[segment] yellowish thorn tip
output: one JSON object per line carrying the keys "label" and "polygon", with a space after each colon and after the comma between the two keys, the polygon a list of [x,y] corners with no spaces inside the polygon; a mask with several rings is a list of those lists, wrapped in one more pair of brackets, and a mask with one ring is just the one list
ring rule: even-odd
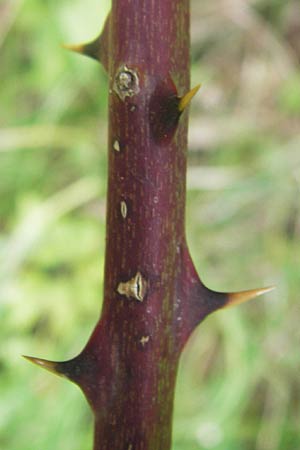
{"label": "yellowish thorn tip", "polygon": [[181,98],[178,105],[178,109],[181,114],[187,107],[190,103],[193,98],[199,90],[201,88],[201,84],[199,84],[196,86]]}
{"label": "yellowish thorn tip", "polygon": [[62,44],[62,47],[67,50],[72,51],[74,52],[83,54],[85,49],[85,44],[72,45],[66,44]]}
{"label": "yellowish thorn tip", "polygon": [[33,357],[22,355],[24,358],[32,363],[41,367],[57,375],[61,376],[64,374],[62,374],[58,371],[57,370],[58,363],[56,362],[54,362],[43,359]]}
{"label": "yellowish thorn tip", "polygon": [[277,286],[271,286],[269,287],[257,289],[249,290],[238,292],[228,294],[228,300],[224,307],[225,308],[231,307],[245,302],[252,299],[269,292],[273,291],[276,287]]}

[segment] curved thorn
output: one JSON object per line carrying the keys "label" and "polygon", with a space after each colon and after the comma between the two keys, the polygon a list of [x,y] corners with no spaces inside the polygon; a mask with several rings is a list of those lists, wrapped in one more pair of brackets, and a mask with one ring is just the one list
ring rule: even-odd
{"label": "curved thorn", "polygon": [[62,377],[66,377],[66,376],[63,372],[60,367],[63,363],[45,360],[46,359],[37,358],[24,355],[22,355],[23,357],[24,358],[32,363],[41,367],[50,372]]}
{"label": "curved thorn", "polygon": [[201,84],[199,84],[192,89],[186,94],[182,97],[181,97],[178,105],[178,109],[181,114],[187,107],[190,103],[193,98],[199,90],[201,88]]}
{"label": "curved thorn", "polygon": [[268,292],[272,291],[277,287],[275,286],[271,286],[269,287],[244,291],[232,293],[227,294],[227,301],[223,307],[224,308],[231,307],[245,302],[251,299],[255,298]]}

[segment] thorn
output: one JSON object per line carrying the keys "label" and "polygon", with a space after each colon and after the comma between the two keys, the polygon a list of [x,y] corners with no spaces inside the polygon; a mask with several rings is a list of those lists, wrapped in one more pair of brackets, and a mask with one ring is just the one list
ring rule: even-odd
{"label": "thorn", "polygon": [[244,291],[226,294],[228,295],[228,299],[223,308],[226,308],[234,306],[240,304],[264,294],[272,291],[277,287],[275,286],[271,286],[269,287]]}
{"label": "thorn", "polygon": [[55,374],[60,376],[64,376],[64,375],[59,369],[59,365],[62,363],[50,361],[43,359],[22,355],[23,357],[24,358],[32,363],[41,367]]}
{"label": "thorn", "polygon": [[101,36],[98,36],[97,38],[90,42],[86,43],[71,45],[67,44],[62,44],[62,47],[66,49],[92,58],[99,61],[101,60]]}
{"label": "thorn", "polygon": [[75,377],[76,373],[74,373],[74,365],[75,357],[73,360],[61,362],[49,361],[44,359],[38,358],[22,355],[25,359],[36,365],[37,365],[54,374],[61,377],[66,378],[70,380],[75,382]]}
{"label": "thorn", "polygon": [[62,44],[62,47],[68,50],[81,54],[85,55],[94,59],[100,62],[104,67],[106,71],[108,71],[109,61],[109,54],[108,56],[109,48],[110,24],[110,14],[106,19],[102,33],[93,40],[87,43],[80,44],[76,45],[72,45]]}
{"label": "thorn", "polygon": [[181,97],[178,105],[178,109],[181,114],[187,107],[190,103],[193,98],[199,90],[201,88],[201,84],[199,84],[192,89],[186,94],[182,97]]}
{"label": "thorn", "polygon": [[74,45],[65,44],[61,44],[64,49],[75,52],[80,53],[84,53],[84,44]]}

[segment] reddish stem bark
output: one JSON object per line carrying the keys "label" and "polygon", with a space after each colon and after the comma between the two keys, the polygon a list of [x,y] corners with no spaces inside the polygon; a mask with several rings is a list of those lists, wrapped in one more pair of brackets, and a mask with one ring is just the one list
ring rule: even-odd
{"label": "reddish stem bark", "polygon": [[[177,130],[177,106],[173,99],[189,90],[189,0],[139,1],[122,0],[113,2],[111,17],[110,63],[109,136],[109,165],[106,260],[104,301],[102,317],[86,349],[88,353],[93,352],[99,364],[97,370],[100,382],[92,394],[92,402],[96,415],[95,450],[165,450],[171,447],[171,426],[176,372],[182,339],[180,331],[180,300],[176,292],[180,253],[184,245],[185,180],[187,144],[187,117],[182,118]],[[121,99],[118,90],[118,81],[125,66],[137,76],[138,92]],[[118,286],[133,279],[140,272],[140,290],[144,292],[142,302],[128,292],[128,296],[118,294]],[[103,347],[109,349],[107,358],[103,358]],[[169,117],[162,115],[170,109]]]}
{"label": "reddish stem bark", "polygon": [[185,208],[188,122],[180,99],[188,93],[190,75],[189,0],[113,0],[111,13],[100,38],[89,44],[72,48],[100,60],[108,72],[110,82],[109,109],[109,171],[107,205],[107,232],[104,300],[101,318],[85,348],[79,356],[68,362],[52,363],[35,358],[31,360],[74,381],[82,388],[95,414],[94,450],[168,450],[171,446],[172,413],[177,368],[181,350],[192,331],[205,316],[228,303],[235,303],[260,293],[255,291],[232,295],[213,292],[201,283],[190,258],[185,239]]}

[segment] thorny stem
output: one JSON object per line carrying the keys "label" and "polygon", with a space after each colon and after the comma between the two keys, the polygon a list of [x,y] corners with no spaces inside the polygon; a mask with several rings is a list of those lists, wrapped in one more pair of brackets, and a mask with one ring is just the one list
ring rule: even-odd
{"label": "thorny stem", "polygon": [[88,343],[79,356],[65,363],[55,363],[35,358],[30,360],[77,383],[84,392],[95,414],[94,450],[169,450],[171,446],[172,412],[177,368],[181,351],[193,329],[210,313],[229,304],[240,303],[267,290],[256,290],[233,294],[225,294],[212,291],[202,284],[196,272],[188,251],[185,236],[185,210],[188,118],[186,108],[200,86],[190,91],[190,75],[189,0],[113,0],[111,12],[101,35],[91,43],[70,48],[99,60],[107,70],[110,82],[109,93],[109,169],[107,203],[107,229],[104,299],[102,315]]}

